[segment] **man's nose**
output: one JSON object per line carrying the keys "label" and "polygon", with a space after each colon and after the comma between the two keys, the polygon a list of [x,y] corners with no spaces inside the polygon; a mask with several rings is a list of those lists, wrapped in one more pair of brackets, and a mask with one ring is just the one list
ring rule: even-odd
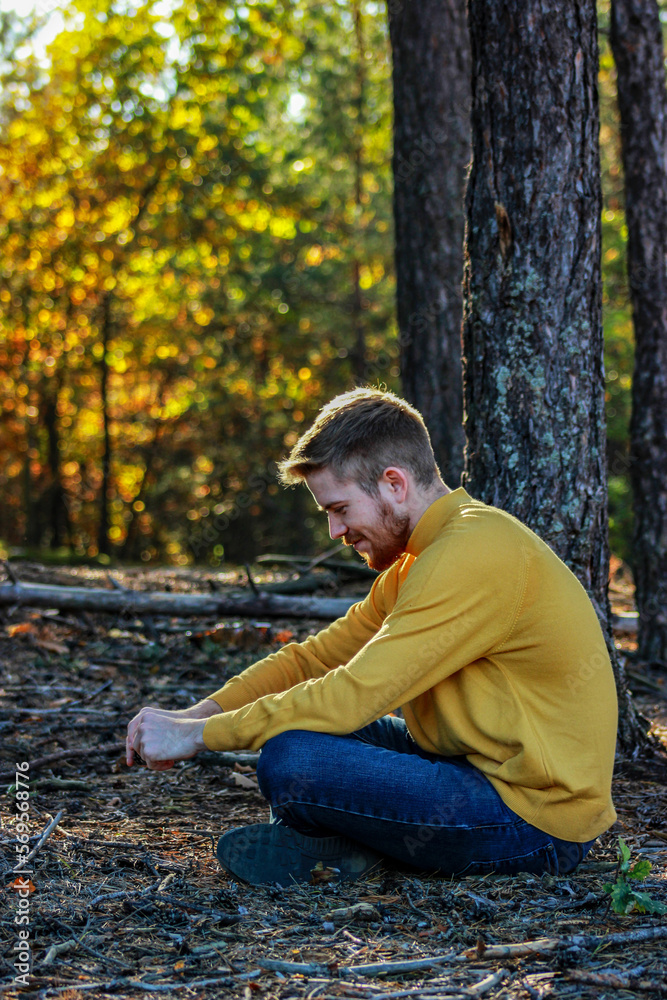
{"label": "man's nose", "polygon": [[331,512],[329,515],[329,530],[331,539],[335,540],[346,534],[348,529],[344,520]]}

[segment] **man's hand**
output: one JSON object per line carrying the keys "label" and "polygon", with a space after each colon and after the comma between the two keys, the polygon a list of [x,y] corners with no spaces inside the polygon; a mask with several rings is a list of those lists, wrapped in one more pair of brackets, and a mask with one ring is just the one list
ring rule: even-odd
{"label": "man's hand", "polygon": [[207,718],[222,711],[212,699],[206,700],[188,709],[177,711],[171,711],[155,708],[144,708],[129,722],[126,741],[126,759],[128,766],[132,765],[135,754],[142,757],[150,770],[165,770],[173,767],[175,761],[191,758],[206,746],[203,740],[203,729]]}

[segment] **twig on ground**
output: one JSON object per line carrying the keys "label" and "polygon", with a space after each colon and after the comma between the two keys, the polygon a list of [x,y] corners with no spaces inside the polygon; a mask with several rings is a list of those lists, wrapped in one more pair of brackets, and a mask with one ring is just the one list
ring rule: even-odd
{"label": "twig on ground", "polygon": [[400,1000],[400,998],[429,996],[436,994],[475,998],[479,997],[504,980],[510,974],[508,969],[501,969],[486,977],[472,987],[463,985],[458,986],[443,982],[433,983],[419,987],[380,993],[376,992],[368,994],[369,1000]]}
{"label": "twig on ground", "polygon": [[21,862],[22,867],[26,866],[35,856],[51,834],[55,829],[66,811],[61,809],[51,820],[28,855]]}

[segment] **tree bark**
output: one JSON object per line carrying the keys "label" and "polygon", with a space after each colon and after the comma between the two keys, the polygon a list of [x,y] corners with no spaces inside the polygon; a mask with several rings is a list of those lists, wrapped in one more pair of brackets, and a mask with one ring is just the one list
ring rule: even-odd
{"label": "tree bark", "polygon": [[394,128],[394,207],[396,250],[397,309],[402,355],[402,381],[404,394],[423,413],[443,476],[450,485],[458,486],[463,462],[461,347],[461,289],[464,221],[463,200],[466,167],[470,156],[470,55],[464,0],[423,0],[413,3],[387,0],[393,60]]}
{"label": "tree bark", "polygon": [[611,0],[611,45],[616,65],[628,234],[627,263],[635,333],[635,354],[630,435],[630,476],[633,492],[634,528],[632,564],[639,617],[638,656],[641,661],[657,661],[667,664],[667,163],[667,105],[662,28],[657,0]]}
{"label": "tree bark", "polygon": [[550,0],[471,0],[469,10],[473,66],[473,158],[467,193],[467,228],[464,288],[464,385],[466,446],[465,484],[473,495],[512,513],[538,533],[576,574],[590,596],[602,624],[615,673],[620,702],[619,745],[630,756],[648,745],[645,723],[636,714],[614,646],[609,623],[606,466],[600,256],[601,232],[601,192],[598,154],[597,35],[595,0],[557,6]]}

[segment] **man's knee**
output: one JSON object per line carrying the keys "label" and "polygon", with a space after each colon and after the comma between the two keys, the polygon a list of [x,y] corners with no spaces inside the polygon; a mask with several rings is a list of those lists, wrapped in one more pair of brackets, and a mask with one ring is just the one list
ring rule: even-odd
{"label": "man's knee", "polygon": [[321,755],[312,744],[316,741],[317,734],[299,730],[288,730],[268,740],[261,751],[257,767],[257,777],[261,792],[273,806],[281,806],[293,801],[303,801],[309,798],[309,793],[317,783],[316,771],[320,765]]}

